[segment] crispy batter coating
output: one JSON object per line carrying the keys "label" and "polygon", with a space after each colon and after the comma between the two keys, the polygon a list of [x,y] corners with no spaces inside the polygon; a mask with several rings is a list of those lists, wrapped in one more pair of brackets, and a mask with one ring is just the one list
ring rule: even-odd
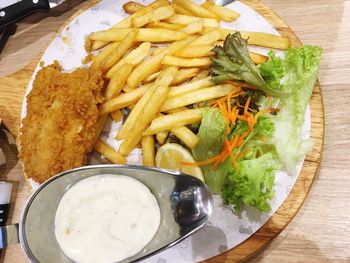
{"label": "crispy batter coating", "polygon": [[54,64],[43,68],[37,73],[32,90],[27,97],[27,114],[23,121],[20,130],[19,143],[20,147],[19,156],[23,164],[26,176],[40,183],[56,174],[69,169],[81,166],[86,164],[88,153],[92,151],[96,137],[96,125],[98,118],[98,104],[103,103],[103,78],[100,70],[96,68],[79,68],[71,73],[62,73],[59,65],[56,61]]}

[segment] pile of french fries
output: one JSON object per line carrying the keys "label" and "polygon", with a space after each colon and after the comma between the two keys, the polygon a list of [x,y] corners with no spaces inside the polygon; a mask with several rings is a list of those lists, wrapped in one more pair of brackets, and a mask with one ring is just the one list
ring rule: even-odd
{"label": "pile of french fries", "polygon": [[[187,126],[201,121],[203,108],[187,107],[194,104],[226,96],[230,93],[240,93],[241,86],[230,84],[214,85],[211,81],[208,70],[211,63],[212,49],[217,45],[222,45],[226,36],[236,31],[220,27],[220,20],[232,22],[239,17],[238,13],[209,1],[199,5],[187,0],[157,0],[146,6],[135,2],[129,2],[123,5],[123,9],[130,15],[109,29],[91,33],[86,40],[86,49],[93,54],[92,62],[99,64],[109,82],[105,94],[106,102],[101,105],[99,113],[101,118],[99,124],[101,130],[108,114],[116,121],[120,121],[124,117],[120,110],[124,108],[130,108],[130,113],[116,136],[116,140],[123,140],[117,152],[99,139],[94,149],[114,163],[125,163],[127,157],[134,148],[141,145],[143,154],[143,164],[149,166],[155,166],[155,140],[162,146],[171,132],[190,148],[196,147],[198,138]],[[271,48],[286,49],[290,46],[289,38],[258,32],[241,32],[242,36],[248,40],[248,44]],[[267,57],[250,51],[251,59],[257,64],[267,61]]]}

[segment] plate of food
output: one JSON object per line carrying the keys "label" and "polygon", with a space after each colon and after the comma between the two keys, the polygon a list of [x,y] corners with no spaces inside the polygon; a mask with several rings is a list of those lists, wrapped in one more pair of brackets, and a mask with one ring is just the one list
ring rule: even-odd
{"label": "plate of food", "polygon": [[[31,78],[22,107],[22,124],[19,136],[20,156],[27,180],[34,189],[57,173],[87,164],[106,163],[141,165],[180,171],[204,181],[213,195],[213,210],[209,223],[202,229],[175,246],[148,259],[144,262],[191,262],[205,260],[247,243],[274,215],[287,199],[295,184],[303,173],[303,163],[307,154],[316,152],[316,164],[319,157],[322,139],[313,136],[313,104],[309,104],[317,78],[322,49],[316,46],[292,46],[299,43],[294,39],[280,33],[266,19],[247,4],[236,1],[224,7],[208,2],[181,0],[163,0],[135,2],[103,0],[91,3],[68,22],[55,37],[44,53]],[[293,216],[302,202],[302,198],[293,209]],[[318,164],[310,170],[313,178]],[[281,225],[285,226],[291,219],[290,215]],[[281,229],[270,232],[274,237]],[[251,251],[259,250],[257,244]],[[284,23],[276,18],[279,25]]]}

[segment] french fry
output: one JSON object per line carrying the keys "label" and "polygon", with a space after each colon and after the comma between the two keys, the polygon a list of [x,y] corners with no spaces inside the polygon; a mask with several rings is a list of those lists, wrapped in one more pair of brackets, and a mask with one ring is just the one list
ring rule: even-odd
{"label": "french fry", "polygon": [[[171,84],[173,85],[177,85],[189,79],[194,76],[198,76],[196,75],[199,71],[199,68],[187,68],[183,69],[179,69],[177,73]],[[161,72],[162,71],[158,71],[148,76],[143,82],[144,83],[148,83],[153,81],[158,77]],[[206,77],[208,75],[207,73]]]}
{"label": "french fry", "polygon": [[171,129],[170,131],[178,138],[187,146],[192,149],[193,148],[198,144],[199,140],[197,136],[189,129],[185,126],[180,126],[182,127],[176,127]]}
{"label": "french fry", "polygon": [[122,65],[127,64],[131,64],[135,66],[140,63],[143,59],[147,57],[150,51],[151,45],[151,43],[147,42],[143,42],[140,46],[136,48],[131,51],[114,65],[106,74],[106,78],[111,79]]}
{"label": "french fry", "polygon": [[253,52],[249,52],[249,54],[251,58],[255,65],[256,64],[260,64],[267,61],[268,60],[268,56],[263,55],[258,53]]}
{"label": "french fry", "polygon": [[[144,41],[153,42],[166,42],[179,40],[187,38],[187,34],[178,31],[159,28],[139,28],[136,37],[135,41],[146,42]],[[133,29],[129,28],[111,28],[111,29],[94,32],[89,35],[89,38],[93,40],[104,41],[120,41]]]}
{"label": "french fry", "polygon": [[105,97],[108,101],[109,100],[117,96],[122,90],[125,84],[127,79],[133,68],[133,64],[125,64],[121,67],[120,67],[115,75],[110,81],[106,89],[105,93]]}
{"label": "french fry", "polygon": [[143,7],[143,5],[133,1],[130,1],[126,3],[122,6],[125,12],[129,14],[133,14],[139,11],[145,7],[144,5]]}
{"label": "french fry", "polygon": [[174,3],[172,3],[172,5],[175,10],[176,14],[184,15],[195,16],[195,14],[189,11],[178,5]]}
{"label": "french fry", "polygon": [[206,45],[214,43],[221,38],[222,34],[221,31],[217,30],[215,28],[205,33],[201,36],[194,40],[190,45],[193,46],[202,45]]}
{"label": "french fry", "polygon": [[94,141],[96,145],[96,141],[97,142],[104,127],[108,117],[108,115],[102,115],[104,116],[99,116],[98,120],[95,127],[95,137]]}
{"label": "french fry", "polygon": [[152,23],[169,18],[170,17],[175,14],[175,9],[171,6],[170,5],[166,6],[160,7],[151,11],[147,13],[132,19],[132,25],[135,27],[141,27],[147,24]]}
{"label": "french fry", "polygon": [[102,104],[99,109],[99,114],[100,116],[123,108],[132,104],[138,101],[150,88],[153,84],[154,83],[149,83],[144,85],[139,88],[132,91],[133,92],[124,93]]}
{"label": "french fry", "polygon": [[210,65],[211,63],[210,57],[209,59],[208,57],[202,58],[182,58],[169,55],[167,55],[163,58],[162,63],[162,64],[167,65],[177,66],[186,67],[206,67]]}
{"label": "french fry", "polygon": [[155,147],[154,140],[153,136],[145,136],[141,138],[142,151],[143,165],[145,166],[149,166],[154,167],[155,165]]}
{"label": "french fry", "polygon": [[192,92],[186,93],[182,95],[168,99],[166,101],[163,105],[161,109],[161,112],[165,112],[172,109],[185,106],[199,102],[207,101],[211,99],[218,98],[226,95],[234,90],[237,90],[237,94],[240,90],[241,89],[231,86],[232,85],[227,85],[223,84],[225,85],[219,85],[207,88],[196,90]]}
{"label": "french fry", "polygon": [[203,108],[199,108],[195,109],[191,109],[170,114],[162,116],[160,116],[154,119],[150,125],[146,130],[143,135],[145,136],[150,135],[152,135],[162,131],[167,131],[170,129],[200,122],[202,118]]}
{"label": "french fry", "polygon": [[192,77],[192,81],[194,81],[202,79],[208,76],[209,75],[209,71],[207,70],[201,70],[198,74],[197,73],[193,79]]}
{"label": "french fry", "polygon": [[217,20],[210,18],[200,18],[195,16],[191,16],[185,15],[176,14],[171,17],[165,20],[165,21],[169,23],[180,24],[187,24],[191,23],[195,21],[202,20],[204,28],[205,27],[219,27],[219,24]]}
{"label": "french fry", "polygon": [[116,110],[116,111],[110,113],[111,117],[112,117],[113,121],[117,122],[122,121],[123,117],[124,117],[121,111],[120,110]]}
{"label": "french fry", "polygon": [[196,20],[198,21],[194,21],[188,24],[187,25],[186,27],[180,30],[182,32],[188,34],[193,34],[202,32],[203,28],[203,21],[201,20]]}
{"label": "french fry", "polygon": [[189,37],[183,40],[174,42],[164,49],[158,54],[145,61],[138,65],[130,75],[127,81],[128,86],[132,89],[134,88],[151,74],[154,73],[160,69],[165,54],[172,54],[176,52],[183,47],[195,39],[195,37]]}
{"label": "french fry", "polygon": [[[150,23],[146,25],[146,27],[151,28],[160,28],[172,30],[178,30],[182,29],[186,27],[186,25],[178,24],[172,24],[164,22],[158,22],[154,23]],[[184,33],[186,33],[185,31]]]}
{"label": "french fry", "polygon": [[125,164],[126,162],[126,158],[121,155],[121,154],[117,152],[111,147],[102,141],[100,140],[98,140],[95,145],[95,150],[99,153],[104,156],[113,163],[118,164]]}
{"label": "french fry", "polygon": [[159,144],[162,145],[163,145],[169,134],[169,132],[167,131],[164,131],[160,132],[156,134],[156,138]]}
{"label": "french fry", "polygon": [[100,53],[93,57],[93,62],[96,63],[100,63],[109,56],[109,54],[115,50],[119,45],[119,42],[114,42],[110,44],[108,46],[101,51]]}
{"label": "french fry", "polygon": [[236,20],[239,18],[240,14],[230,9],[223,6],[217,5],[210,1],[207,1],[200,5],[202,7],[209,11],[213,13],[219,18],[222,20],[229,22],[231,22]]}
{"label": "french fry", "polygon": [[207,44],[209,45],[203,45],[189,46],[182,49],[176,53],[175,52],[175,56],[187,58],[206,57],[213,55],[215,53],[211,50],[216,46],[212,44]]}
{"label": "french fry", "polygon": [[105,72],[109,70],[134,44],[137,33],[137,30],[131,30],[120,43],[117,48],[112,51],[102,62],[102,70]]}
{"label": "french fry", "polygon": [[217,17],[215,14],[200,6],[188,0],[173,0],[173,2],[179,6],[180,6],[199,17],[207,18],[211,18],[216,19]]}
{"label": "french fry", "polygon": [[[176,67],[168,67],[163,71],[157,79],[154,85],[155,89],[150,89],[150,96],[146,100],[146,102],[142,108],[141,112],[136,116],[135,121],[128,132],[127,136],[120,146],[119,151],[122,155],[127,156],[138,143],[141,139],[143,133],[149,124],[159,112],[160,109],[164,102],[169,91],[169,86],[173,78],[175,77],[177,69]],[[128,121],[131,115],[135,111],[136,107],[132,111],[124,124]],[[142,103],[143,97],[137,104]]]}
{"label": "french fry", "polygon": [[153,73],[149,75],[146,79],[143,80],[143,83],[148,83],[153,81],[160,75],[161,71],[160,71]]}
{"label": "french fry", "polygon": [[[144,110],[145,107],[157,86],[154,82],[152,84],[147,91],[136,104],[133,108],[128,117],[122,126],[117,135],[115,138],[117,140],[125,139],[130,133],[130,132],[135,124],[138,120],[139,116],[141,115]],[[141,89],[139,88],[134,91]],[[131,91],[130,93],[126,93],[128,94],[132,93]]]}
{"label": "french fry", "polygon": [[[271,48],[282,49],[282,50],[287,49],[291,46],[290,38],[261,32],[256,32],[240,31],[241,34],[243,38],[247,39],[248,43],[248,44],[253,45]],[[225,39],[228,34],[232,34],[238,31],[234,30],[233,30],[225,28],[219,28],[217,29],[210,27],[203,29],[203,32],[207,32],[211,31],[215,29],[216,31],[221,33],[221,34],[220,40],[225,40]]]}
{"label": "french fry", "polygon": [[176,86],[172,87],[168,94],[167,98],[169,99],[175,97],[180,96],[187,93],[192,92],[196,90],[206,88],[212,86],[213,86],[213,84],[209,75],[208,77],[195,81],[190,82],[179,86]]}
{"label": "french fry", "polygon": [[161,62],[164,56],[162,53],[155,56],[148,60],[144,61],[136,67],[130,75],[127,81],[128,86],[132,89],[136,88],[136,86],[151,74],[155,72],[160,69]]}
{"label": "french fry", "polygon": [[[132,26],[131,19],[144,14],[147,13],[153,9],[156,8],[163,6],[169,5],[169,2],[166,0],[157,0],[146,6],[140,10],[128,17],[114,25],[113,28],[131,28]],[[91,48],[92,50],[96,50],[101,48],[108,44],[110,42],[108,41],[94,41]]]}
{"label": "french fry", "polygon": [[198,73],[200,69],[198,68],[187,68],[183,69],[180,69],[177,73],[174,80],[172,81],[172,85],[178,85],[186,81],[194,76]]}

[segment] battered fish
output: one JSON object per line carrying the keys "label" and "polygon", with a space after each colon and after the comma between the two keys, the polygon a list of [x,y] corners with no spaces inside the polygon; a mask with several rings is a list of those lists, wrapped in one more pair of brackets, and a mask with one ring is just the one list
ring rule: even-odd
{"label": "battered fish", "polygon": [[26,177],[31,178],[37,182],[41,183],[56,174],[69,169],[85,165],[87,161],[87,156],[93,149],[95,140],[97,136],[98,105],[103,102],[103,79],[101,71],[96,68],[80,68],[71,73],[62,73],[59,65],[56,61],[54,64],[43,68],[37,73],[31,92],[27,97],[27,113],[22,122],[22,127],[20,128],[19,143],[20,147],[19,156],[23,164]]}

